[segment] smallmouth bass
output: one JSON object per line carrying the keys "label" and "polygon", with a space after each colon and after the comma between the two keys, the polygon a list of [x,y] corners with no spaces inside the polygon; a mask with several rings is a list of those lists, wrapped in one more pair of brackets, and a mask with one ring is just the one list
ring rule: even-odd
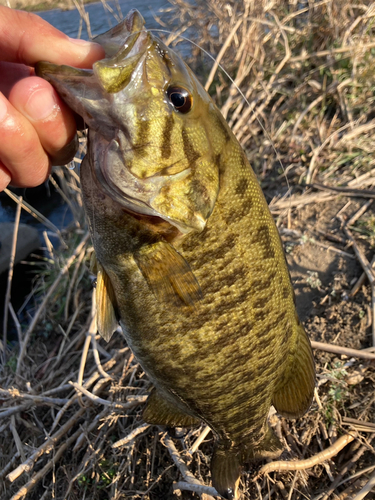
{"label": "smallmouth bass", "polygon": [[267,418],[271,403],[282,416],[294,418],[302,415],[310,406],[315,384],[314,364],[310,344],[296,313],[293,291],[279,235],[257,180],[240,146],[219,111],[192,72],[177,54],[144,27],[144,20],[138,11],[131,11],[122,23],[95,39],[105,50],[106,58],[95,63],[92,70],[83,70],[42,62],[37,64],[36,73],[50,82],[69,106],[83,117],[89,128],[88,152],[81,166],[81,181],[84,203],[96,255],[98,331],[108,341],[120,321],[127,342],[154,385],[143,415],[146,423],[184,427],[205,421],[217,437],[211,464],[213,486],[226,499],[236,498],[241,468],[253,461],[280,455],[283,447],[268,425]]}

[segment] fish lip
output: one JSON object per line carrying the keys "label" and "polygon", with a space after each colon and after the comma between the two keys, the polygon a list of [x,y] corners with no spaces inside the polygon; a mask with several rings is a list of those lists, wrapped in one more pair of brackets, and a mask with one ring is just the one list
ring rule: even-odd
{"label": "fish lip", "polygon": [[36,63],[34,68],[36,76],[43,78],[49,81],[55,76],[62,77],[66,77],[70,78],[71,76],[90,77],[94,74],[92,69],[81,69],[66,65],[59,65],[45,61],[40,61]]}

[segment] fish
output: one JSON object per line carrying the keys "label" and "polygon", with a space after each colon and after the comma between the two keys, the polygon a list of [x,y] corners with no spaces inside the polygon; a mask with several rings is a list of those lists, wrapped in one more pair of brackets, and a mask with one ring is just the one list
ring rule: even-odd
{"label": "fish", "polygon": [[97,275],[96,295],[98,331],[107,342],[120,324],[126,341],[153,384],[143,415],[145,422],[170,427],[188,427],[204,422],[213,430],[215,443],[211,464],[212,483],[222,498],[238,499],[240,472],[256,461],[279,456],[284,448],[267,421],[271,404],[285,418],[299,418],[310,408],[315,386],[315,369],[310,343],[296,312],[295,297],[280,237],[257,179],[240,145],[218,109],[195,75],[178,54],[145,27],[145,22],[138,10],[132,10],[120,24],[95,38],[105,51],[105,58],[94,63],[91,71],[39,61],[35,73],[50,82],[69,106],[83,118],[88,127],[88,149],[80,170],[83,200],[95,252],[93,268]]}

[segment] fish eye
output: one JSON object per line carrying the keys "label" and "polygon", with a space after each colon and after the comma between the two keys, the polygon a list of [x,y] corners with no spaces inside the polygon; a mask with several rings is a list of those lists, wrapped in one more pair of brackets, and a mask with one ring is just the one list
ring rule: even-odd
{"label": "fish eye", "polygon": [[193,98],[191,94],[185,88],[176,86],[172,86],[167,89],[167,94],[168,98],[175,108],[177,110],[182,113],[186,113],[190,111],[192,107],[193,103]]}

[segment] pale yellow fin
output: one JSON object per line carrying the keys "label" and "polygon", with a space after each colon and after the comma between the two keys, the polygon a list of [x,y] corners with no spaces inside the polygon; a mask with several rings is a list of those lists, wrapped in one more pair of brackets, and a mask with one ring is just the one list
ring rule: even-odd
{"label": "pale yellow fin", "polygon": [[93,274],[97,274],[98,270],[98,268],[97,264],[98,264],[95,251],[93,251],[91,255],[90,262],[90,270]]}
{"label": "pale yellow fin", "polygon": [[302,326],[299,324],[299,329],[298,342],[291,369],[286,380],[284,381],[282,386],[273,396],[273,404],[278,412],[283,416],[289,418],[297,418],[303,415],[309,408],[313,399],[315,384],[315,370],[313,357],[310,342]]}
{"label": "pale yellow fin", "polygon": [[97,328],[100,335],[108,342],[117,328],[118,324],[116,317],[114,306],[115,301],[115,297],[112,285],[108,276],[103,267],[96,260],[97,272],[96,295],[97,319]]}
{"label": "pale yellow fin", "polygon": [[201,298],[202,293],[198,283],[189,265],[183,257],[167,242],[159,242],[141,248],[134,256],[138,266],[153,292],[158,299],[169,304],[174,303],[177,305],[192,305]]}
{"label": "pale yellow fin", "polygon": [[213,486],[222,497],[228,500],[234,500],[238,498],[238,488],[241,471],[241,467],[239,453],[238,449],[234,450],[226,449],[219,443],[216,447],[213,454],[211,462],[211,473]]}
{"label": "pale yellow fin", "polygon": [[143,418],[145,422],[157,425],[165,425],[169,427],[189,427],[200,424],[200,420],[183,412],[171,404],[157,392],[154,387],[147,400],[147,405],[143,413]]}

